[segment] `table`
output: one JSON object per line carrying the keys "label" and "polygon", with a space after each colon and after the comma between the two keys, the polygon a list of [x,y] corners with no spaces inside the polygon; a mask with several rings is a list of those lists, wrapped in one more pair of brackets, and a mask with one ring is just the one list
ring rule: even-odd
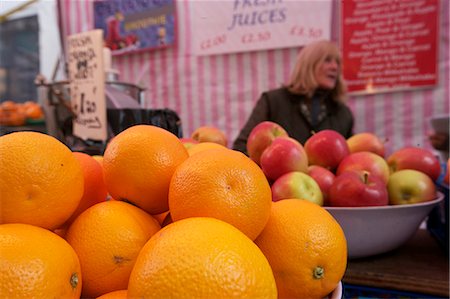
{"label": "table", "polygon": [[449,298],[449,260],[448,253],[437,242],[426,229],[418,229],[415,235],[403,246],[393,251],[381,255],[365,258],[349,260],[347,270],[343,279],[344,286],[344,290],[347,294],[346,298],[354,297],[358,290],[366,289],[364,297],[368,297],[368,293],[372,292],[375,297],[389,298],[391,294],[401,294],[400,298],[406,294],[415,295],[421,298],[427,298],[438,297]]}

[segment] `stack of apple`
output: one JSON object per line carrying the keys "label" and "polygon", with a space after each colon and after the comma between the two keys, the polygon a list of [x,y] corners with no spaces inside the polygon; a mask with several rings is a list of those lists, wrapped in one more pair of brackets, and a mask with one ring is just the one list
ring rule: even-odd
{"label": "stack of apple", "polygon": [[271,184],[273,200],[276,201],[287,198],[302,198],[324,206],[339,206],[343,207],[366,206],[375,206],[417,203],[432,200],[437,197],[435,183],[441,171],[439,160],[430,151],[417,147],[406,147],[393,152],[389,157],[385,158],[384,142],[373,133],[359,133],[346,140],[339,132],[331,130],[323,130],[312,135],[303,145],[289,136],[287,132],[279,125],[269,121],[261,123],[254,128],[250,134],[247,143],[248,156],[259,165]]}

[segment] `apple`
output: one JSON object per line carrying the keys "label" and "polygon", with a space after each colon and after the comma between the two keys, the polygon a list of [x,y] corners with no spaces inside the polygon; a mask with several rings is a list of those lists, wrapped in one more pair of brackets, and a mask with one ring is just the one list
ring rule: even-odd
{"label": "apple", "polygon": [[284,199],[296,198],[299,199],[304,199],[317,204],[321,206],[323,205],[323,196],[319,186],[314,179],[305,173],[301,172],[289,172],[280,177],[273,183],[271,187],[272,193],[272,201],[278,201]]}
{"label": "apple", "polygon": [[384,142],[380,140],[380,138],[374,134],[369,132],[363,132],[354,135],[347,139],[347,143],[349,147],[351,153],[359,152],[364,151],[372,152],[384,158],[385,152]]}
{"label": "apple", "polygon": [[246,145],[248,154],[251,159],[259,165],[261,156],[263,152],[272,142],[275,138],[285,136],[283,137],[288,137],[288,133],[279,124],[269,121],[264,121],[255,126],[250,133]]}
{"label": "apple", "polygon": [[209,126],[202,126],[198,128],[191,134],[191,138],[196,141],[200,143],[203,142],[211,142],[220,144],[224,146],[227,146],[227,137],[222,131],[215,127]]}
{"label": "apple", "polygon": [[351,207],[378,206],[388,205],[389,202],[388,193],[385,182],[380,178],[368,172],[359,172],[349,171],[341,174],[336,177],[333,184],[330,188],[328,201],[330,206]]}
{"label": "apple", "polygon": [[389,167],[385,159],[378,155],[374,153],[365,151],[366,152],[359,152],[353,153],[348,156],[342,160],[338,167],[336,171],[336,175],[339,175],[345,172],[350,171],[357,171],[361,172],[366,171],[373,175],[380,177],[386,185],[390,174]]}
{"label": "apple", "polygon": [[350,151],[346,140],[339,132],[332,130],[323,130],[314,134],[306,140],[304,147],[307,154],[310,165],[318,165],[334,171],[341,161],[350,154]]}
{"label": "apple", "polygon": [[389,166],[391,173],[393,173],[399,170],[407,169],[411,169],[415,170],[420,171],[428,175],[434,181],[436,181],[440,174],[441,170],[439,159],[430,151],[422,148],[416,147],[405,147],[398,150],[393,153],[387,158],[387,162]]}
{"label": "apple", "polygon": [[389,202],[393,205],[418,203],[429,201],[435,199],[437,195],[435,185],[432,179],[426,174],[418,170],[404,169],[395,172],[391,174],[387,185],[389,197]]}
{"label": "apple", "polygon": [[308,163],[308,158],[302,145],[296,140],[290,137],[276,137],[273,141],[264,151],[261,156],[260,163],[261,169],[269,180],[275,180],[284,174],[289,172],[296,171],[307,173]]}
{"label": "apple", "polygon": [[449,171],[450,165],[450,157],[447,161],[446,170],[443,180],[443,182],[447,184],[448,186],[449,184],[449,175],[450,169]]}
{"label": "apple", "polygon": [[312,165],[308,167],[308,171],[307,174],[313,178],[318,184],[321,190],[323,197],[324,205],[328,205],[328,197],[329,189],[333,183],[335,179],[335,175],[329,170],[323,167],[316,165]]}

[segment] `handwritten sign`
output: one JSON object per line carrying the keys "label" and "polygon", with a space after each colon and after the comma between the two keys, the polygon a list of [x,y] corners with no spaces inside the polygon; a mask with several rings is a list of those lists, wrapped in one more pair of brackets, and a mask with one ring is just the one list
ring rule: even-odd
{"label": "handwritten sign", "polygon": [[68,64],[70,84],[70,92],[72,108],[76,115],[73,121],[73,134],[83,139],[88,139],[105,141],[107,137],[107,129],[105,95],[105,77],[103,63],[103,34],[102,30],[96,30],[73,35],[68,38]]}
{"label": "handwritten sign", "polygon": [[168,47],[175,43],[175,0],[148,0],[144,1],[128,0],[96,0],[94,3],[94,18],[95,28],[103,29],[104,34],[105,45],[111,49],[113,55],[129,53],[136,51]]}
{"label": "handwritten sign", "polygon": [[397,1],[387,0],[369,1],[347,0],[341,2],[342,13],[341,26],[342,30],[343,74],[348,86],[349,93],[368,93],[424,87],[436,85],[438,81],[437,69],[438,47],[438,0],[419,0]]}
{"label": "handwritten sign", "polygon": [[329,39],[331,26],[331,11],[332,1],[328,0],[314,1],[270,0],[203,0],[190,2],[193,25],[193,50],[196,55],[205,55],[259,50],[300,46],[318,39]]}

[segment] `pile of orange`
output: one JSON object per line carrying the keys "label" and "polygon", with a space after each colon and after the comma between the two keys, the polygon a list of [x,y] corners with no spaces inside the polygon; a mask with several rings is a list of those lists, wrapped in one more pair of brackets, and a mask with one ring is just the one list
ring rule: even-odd
{"label": "pile of orange", "polygon": [[21,126],[25,124],[27,120],[40,120],[44,118],[44,114],[42,109],[40,105],[33,101],[28,101],[24,103],[20,103],[8,100],[1,103],[0,106],[0,125],[15,126]]}
{"label": "pile of orange", "polygon": [[57,139],[41,133],[19,132],[0,137],[0,166],[3,171],[0,177],[0,271],[0,297],[34,297],[77,298],[84,297],[117,298],[136,297],[160,298],[173,297],[196,298],[322,298],[335,289],[344,274],[347,258],[346,244],[342,229],[326,210],[312,203],[296,199],[288,199],[273,203],[269,184],[262,171],[250,158],[223,145],[206,146],[195,154],[190,154],[181,140],[168,131],[149,125],[137,125],[124,130],[110,141],[103,156],[92,157],[82,153],[74,153]]}

